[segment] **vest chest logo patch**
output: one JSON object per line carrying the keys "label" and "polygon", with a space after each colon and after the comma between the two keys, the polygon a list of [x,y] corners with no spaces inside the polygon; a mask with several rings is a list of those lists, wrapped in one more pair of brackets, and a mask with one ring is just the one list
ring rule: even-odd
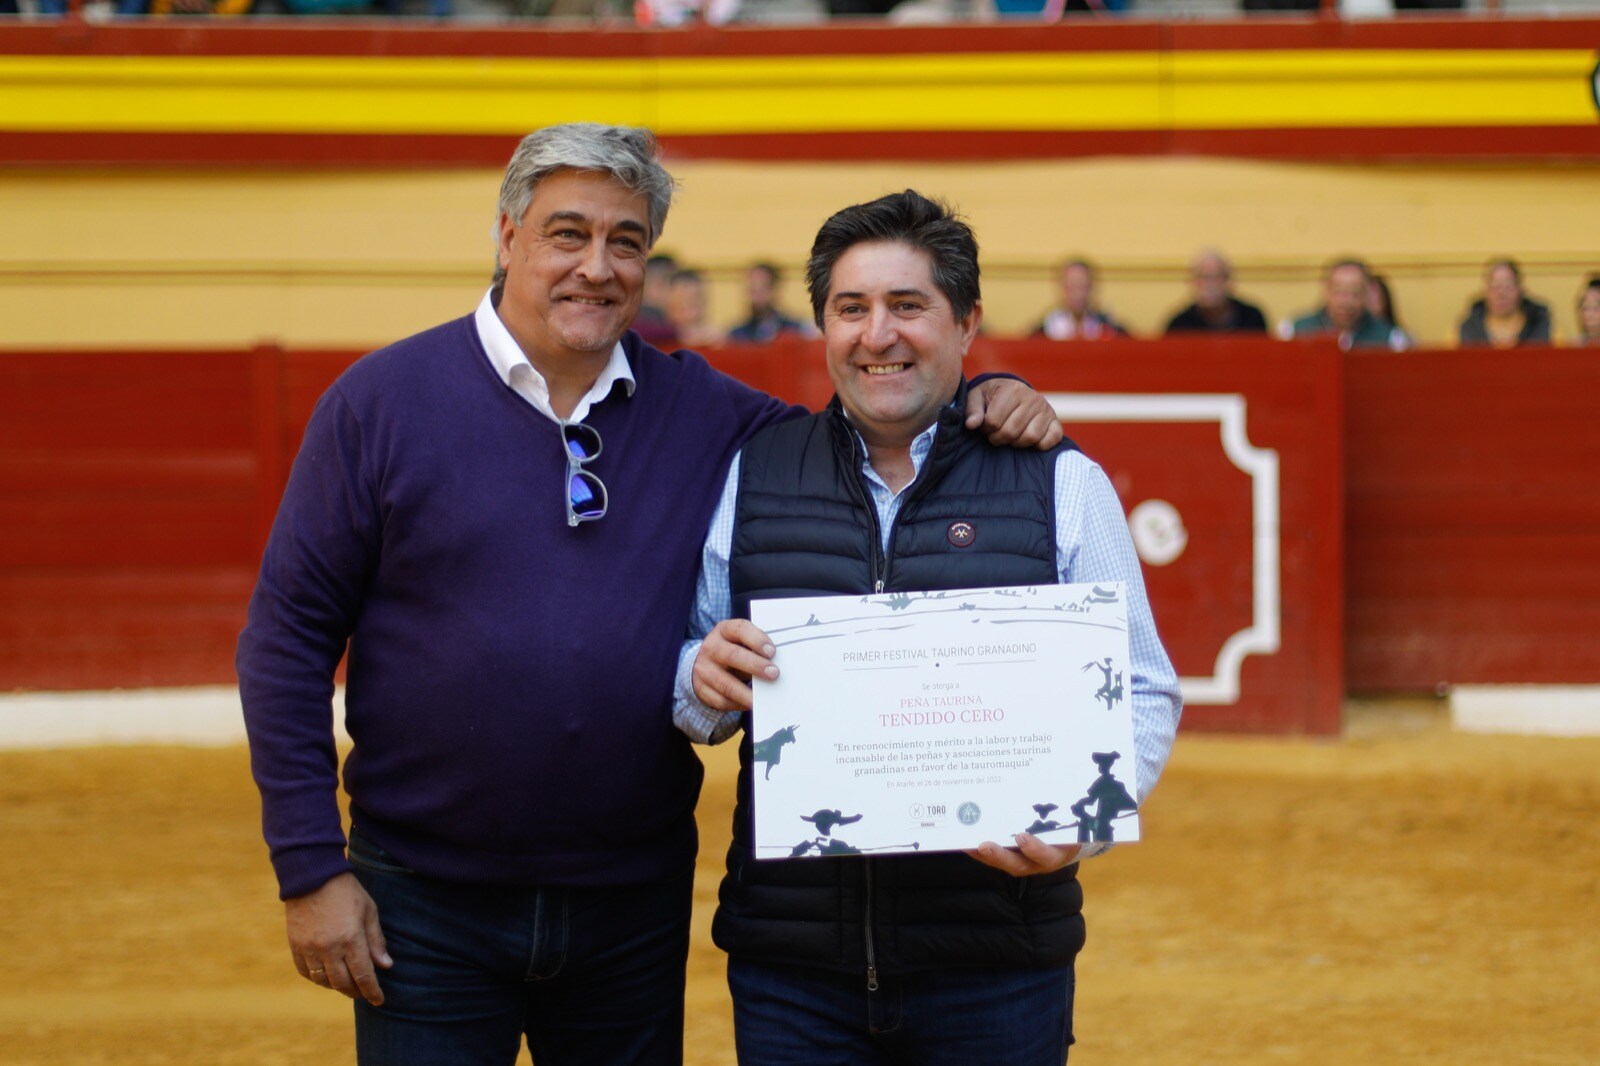
{"label": "vest chest logo patch", "polygon": [[970,522],[959,520],[950,524],[947,528],[947,539],[952,546],[959,548],[965,548],[974,543],[976,536],[976,529]]}

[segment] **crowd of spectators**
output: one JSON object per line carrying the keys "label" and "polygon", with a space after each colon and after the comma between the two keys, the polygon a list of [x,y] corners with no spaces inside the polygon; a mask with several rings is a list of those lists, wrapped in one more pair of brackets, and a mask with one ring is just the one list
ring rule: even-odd
{"label": "crowd of spectators", "polygon": [[[1285,318],[1273,329],[1263,309],[1236,294],[1234,266],[1222,251],[1209,247],[1197,253],[1188,265],[1189,303],[1169,316],[1161,335],[1202,333],[1273,334],[1282,339],[1336,336],[1342,347],[1406,351],[1417,343],[1402,325],[1390,281],[1359,258],[1345,256],[1330,263],[1322,271],[1320,303],[1302,313]],[[746,312],[738,324],[725,332],[711,325],[709,298],[702,274],[681,267],[671,256],[654,256],[647,271],[645,306],[635,326],[651,343],[694,347],[724,344],[760,344],[787,336],[812,337],[817,333],[811,321],[790,316],[777,303],[783,276],[777,266],[766,262],[752,264],[745,273]],[[1525,292],[1521,267],[1514,259],[1499,257],[1486,263],[1482,294],[1470,297],[1457,327],[1458,346],[1506,348],[1558,344],[1562,340],[1549,305]],[[1091,260],[1074,255],[1056,270],[1057,300],[1030,331],[1030,336],[1061,341],[1099,341],[1135,336],[1118,321],[1099,297],[1099,273]],[[1600,274],[1589,276],[1578,298],[1572,346],[1600,346]]]}

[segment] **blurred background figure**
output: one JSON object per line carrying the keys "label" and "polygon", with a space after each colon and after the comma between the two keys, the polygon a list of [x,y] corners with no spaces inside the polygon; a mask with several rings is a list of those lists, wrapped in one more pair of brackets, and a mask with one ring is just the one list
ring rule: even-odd
{"label": "blurred background figure", "polygon": [[650,256],[647,261],[644,285],[643,302],[631,327],[648,343],[664,351],[669,351],[678,345],[678,337],[666,311],[673,277],[678,273],[678,264],[673,256],[663,253]]}
{"label": "blurred background figure", "polygon": [[709,322],[709,301],[705,283],[701,274],[691,269],[680,269],[671,277],[666,306],[667,317],[681,346],[696,349],[716,346],[724,342],[726,335]]}
{"label": "blurred background figure", "polygon": [[1373,273],[1369,275],[1366,297],[1366,306],[1369,313],[1377,319],[1390,325],[1395,334],[1404,339],[1404,346],[1407,350],[1415,345],[1414,339],[1404,329],[1399,319],[1387,278],[1381,274]]}
{"label": "blurred background figure", "polygon": [[1487,346],[1506,348],[1530,345],[1544,345],[1552,343],[1552,317],[1548,306],[1527,296],[1523,290],[1520,266],[1509,257],[1490,260],[1486,267],[1484,295],[1473,302],[1459,329],[1459,342],[1462,347]]}
{"label": "blurred background figure", "polygon": [[1097,273],[1092,264],[1080,257],[1064,262],[1059,275],[1060,298],[1057,306],[1048,312],[1033,334],[1060,341],[1075,340],[1102,340],[1128,336],[1127,332],[1104,310],[1099,307],[1095,293]]}
{"label": "blurred background figure", "polygon": [[1280,326],[1279,335],[1287,339],[1335,335],[1343,349],[1381,347],[1396,351],[1406,350],[1410,344],[1409,338],[1389,323],[1376,317],[1366,308],[1371,272],[1363,260],[1353,258],[1336,260],[1324,269],[1324,301],[1322,306]]}
{"label": "blurred background figure", "polygon": [[1232,291],[1232,266],[1226,257],[1217,249],[1204,249],[1190,262],[1189,277],[1194,302],[1171,318],[1164,329],[1167,334],[1187,332],[1245,332],[1264,333],[1267,328],[1265,316],[1259,308],[1237,298]]}
{"label": "blurred background figure", "polygon": [[1590,275],[1585,287],[1580,295],[1577,306],[1578,331],[1574,339],[1574,346],[1589,347],[1600,347],[1600,274]]}
{"label": "blurred background figure", "polygon": [[746,272],[746,292],[749,303],[749,313],[746,319],[730,330],[728,340],[738,343],[765,344],[780,336],[805,336],[812,335],[805,322],[786,316],[777,305],[776,299],[782,276],[774,264],[761,262],[751,266]]}

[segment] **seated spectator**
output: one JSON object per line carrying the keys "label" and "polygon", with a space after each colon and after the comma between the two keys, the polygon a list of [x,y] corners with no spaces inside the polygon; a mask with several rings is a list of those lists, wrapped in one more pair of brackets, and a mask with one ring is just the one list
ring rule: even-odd
{"label": "seated spectator", "polygon": [[709,302],[703,277],[695,270],[683,269],[672,276],[666,306],[667,317],[681,346],[696,349],[721,345],[725,339],[724,333],[709,322]]}
{"label": "seated spectator", "polygon": [[670,351],[678,346],[678,337],[666,311],[672,279],[678,272],[678,265],[671,255],[663,253],[650,256],[646,264],[643,298],[640,309],[631,327],[645,341],[663,351]]}
{"label": "seated spectator", "polygon": [[811,333],[804,322],[788,317],[776,306],[776,293],[782,278],[778,269],[774,264],[762,262],[751,266],[746,273],[746,291],[750,306],[749,316],[729,332],[728,340],[738,343],[765,344],[780,336],[805,336]]}
{"label": "seated spectator", "polygon": [[1403,328],[1398,318],[1389,284],[1383,275],[1372,273],[1369,278],[1366,296],[1366,305],[1369,312],[1375,317],[1390,324],[1393,328],[1404,340],[1404,348],[1408,349],[1415,346],[1414,340]]}
{"label": "seated spectator", "polygon": [[1166,325],[1165,334],[1188,332],[1245,332],[1264,333],[1267,328],[1265,317],[1259,308],[1238,299],[1232,292],[1232,264],[1217,250],[1207,249],[1200,252],[1190,264],[1189,275],[1194,302],[1174,316]]}
{"label": "seated spectator", "polygon": [[1590,276],[1577,304],[1578,330],[1573,346],[1592,347],[1600,347],[1600,274]]}
{"label": "seated spectator", "polygon": [[1552,317],[1548,306],[1530,298],[1523,291],[1520,267],[1510,258],[1490,260],[1486,268],[1484,296],[1474,301],[1459,328],[1459,342],[1462,347],[1489,346],[1500,348],[1549,344],[1552,340]]}
{"label": "seated spectator", "polygon": [[1389,323],[1374,316],[1366,307],[1367,290],[1371,272],[1363,261],[1352,257],[1332,262],[1324,271],[1324,303],[1320,308],[1282,324],[1278,333],[1285,339],[1334,335],[1343,349],[1385,347],[1397,352],[1409,348],[1409,338]]}
{"label": "seated spectator", "polygon": [[1096,270],[1086,259],[1068,260],[1061,268],[1059,282],[1061,295],[1058,305],[1048,313],[1033,332],[1033,336],[1043,336],[1055,340],[1102,340],[1128,336],[1127,332],[1105,311],[1098,307],[1095,298]]}

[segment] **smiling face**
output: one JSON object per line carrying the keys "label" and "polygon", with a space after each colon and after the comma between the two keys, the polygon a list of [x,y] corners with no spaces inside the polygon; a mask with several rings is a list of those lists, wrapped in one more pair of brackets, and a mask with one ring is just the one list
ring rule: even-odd
{"label": "smiling face", "polygon": [[960,380],[963,360],[983,316],[980,303],[963,319],[956,319],[949,298],[935,285],[928,254],[900,242],[871,242],[853,245],[835,260],[822,317],[828,372],[845,411],[866,442],[873,447],[904,447],[937,420],[939,409],[953,399]]}
{"label": "smiling face", "polygon": [[522,220],[500,217],[498,255],[506,276],[498,313],[531,362],[546,375],[577,363],[602,362],[638,311],[642,298],[645,261],[650,245],[646,196],[626,189],[607,174],[591,171],[557,171],[539,182]]}

